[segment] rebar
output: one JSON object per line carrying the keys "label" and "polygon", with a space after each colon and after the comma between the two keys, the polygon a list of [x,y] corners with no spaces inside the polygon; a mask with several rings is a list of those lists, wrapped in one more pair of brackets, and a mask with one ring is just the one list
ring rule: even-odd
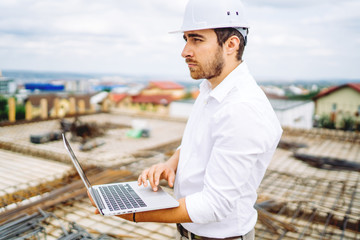
{"label": "rebar", "polygon": [[[293,175],[272,170],[268,170],[265,176],[259,192],[264,194],[267,200],[259,204],[270,213],[275,214],[277,219],[287,225],[280,225],[275,222],[269,223],[263,223],[259,213],[259,223],[257,226],[257,239],[293,239],[304,240],[310,239],[314,240],[323,239],[355,239],[359,232],[360,220],[360,211],[358,201],[360,198],[358,187],[360,174],[357,181],[350,179],[346,181],[338,181],[315,177],[307,178]],[[290,231],[286,226],[295,226],[298,232]],[[273,184],[275,178],[278,183],[275,188]],[[274,232],[273,226],[275,226],[278,233]]]}
{"label": "rebar", "polygon": [[[45,228],[39,224],[52,215],[49,214],[42,211],[41,212],[35,213],[31,215],[27,215],[12,221],[4,223],[0,227],[0,240],[23,239],[28,239],[31,237],[36,237],[39,233],[43,233],[45,237]],[[39,237],[35,239],[40,239]]]}

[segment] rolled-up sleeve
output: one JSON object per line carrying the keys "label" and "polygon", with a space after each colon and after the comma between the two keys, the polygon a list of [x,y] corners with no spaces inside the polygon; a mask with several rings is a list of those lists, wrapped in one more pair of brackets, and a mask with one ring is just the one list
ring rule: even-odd
{"label": "rolled-up sleeve", "polygon": [[266,170],[269,159],[263,159],[258,157],[272,147],[274,143],[276,131],[271,129],[271,125],[258,109],[249,103],[239,103],[237,104],[230,104],[214,115],[211,120],[211,128],[213,144],[204,179],[204,187],[202,191],[186,196],[186,203],[187,210],[191,219],[195,223],[206,223],[220,221],[227,217],[238,205],[238,201],[244,197],[256,198],[256,190],[257,186],[261,180],[256,179],[257,177],[252,175],[254,168],[259,166],[259,161],[266,161],[262,164]]}

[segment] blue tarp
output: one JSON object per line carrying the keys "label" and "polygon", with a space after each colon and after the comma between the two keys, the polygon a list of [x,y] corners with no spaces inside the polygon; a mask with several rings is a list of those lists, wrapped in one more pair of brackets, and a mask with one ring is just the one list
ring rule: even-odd
{"label": "blue tarp", "polygon": [[46,83],[26,83],[25,85],[25,89],[33,91],[37,89],[41,91],[64,91],[65,88],[64,85],[57,85]]}

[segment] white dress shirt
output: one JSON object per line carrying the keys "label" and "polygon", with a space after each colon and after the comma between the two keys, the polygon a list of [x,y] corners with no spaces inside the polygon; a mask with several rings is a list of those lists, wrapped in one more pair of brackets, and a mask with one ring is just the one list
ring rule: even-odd
{"label": "white dress shirt", "polygon": [[246,65],[244,61],[228,75],[213,91],[209,82],[205,79],[200,85],[200,93],[194,105],[185,130],[180,148],[180,157],[177,169],[174,191],[177,199],[186,197],[186,208],[193,223],[182,223],[185,228],[197,235],[208,237],[221,238],[243,235],[253,229],[257,220],[257,211],[253,208],[257,197],[257,189],[264,175],[282,134],[282,130],[278,120],[266,96],[250,74]]}

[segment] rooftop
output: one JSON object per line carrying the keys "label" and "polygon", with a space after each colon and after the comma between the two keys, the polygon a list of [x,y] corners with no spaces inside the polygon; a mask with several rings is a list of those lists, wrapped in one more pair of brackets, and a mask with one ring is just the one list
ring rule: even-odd
{"label": "rooftop", "polygon": [[170,95],[139,95],[135,96],[132,96],[132,102],[135,103],[149,103],[166,105],[169,104],[173,101],[173,97]]}
{"label": "rooftop", "polygon": [[306,104],[313,101],[294,100],[282,99],[269,99],[270,102],[274,110],[277,110],[282,111],[298,107],[299,106]]}
{"label": "rooftop", "polygon": [[179,89],[183,89],[185,88],[181,85],[175,82],[167,81],[151,81],[149,87],[156,87],[164,90]]}
{"label": "rooftop", "polygon": [[[338,159],[343,164],[360,164],[360,133],[318,129],[304,130],[286,128],[273,159],[259,188],[257,206],[259,213],[259,220],[256,226],[256,239],[290,239],[316,240],[321,239],[351,239],[356,240],[360,238],[360,193],[359,189],[360,171],[339,165],[339,161],[328,162],[324,160]],[[38,212],[38,207],[54,215],[49,216],[48,224],[42,226],[46,227],[47,239],[58,239],[65,229],[79,227],[96,236],[102,233],[117,239],[173,239],[176,230],[174,224],[144,223],[136,223],[128,222],[116,217],[105,217],[94,214],[81,182],[69,163],[67,155],[61,141],[56,141],[43,144],[32,144],[29,140],[30,133],[58,129],[59,121],[53,120],[0,128],[0,162],[4,167],[0,175],[0,222],[15,215]],[[73,142],[72,145],[79,159],[88,167],[91,177],[95,181],[102,179],[110,182],[136,178],[141,170],[155,163],[164,161],[178,145],[186,122],[158,118],[145,119],[151,127],[151,138],[130,139],[126,137],[126,130],[130,128],[128,124],[137,117],[114,114],[97,114],[81,117],[82,121],[114,124],[113,128],[108,129],[105,135],[99,138],[106,144],[86,152],[79,152],[79,143]],[[315,165],[311,162],[298,158],[300,156],[312,156],[323,161]],[[66,194],[59,194],[67,188]],[[54,197],[49,200],[49,195]],[[166,189],[171,193],[172,189]]]}
{"label": "rooftop", "polygon": [[316,96],[315,95],[315,99],[317,99],[330,94],[336,91],[347,87],[351,88],[360,93],[360,83],[348,83],[346,84],[345,84],[337,86],[333,86],[323,90]]}

